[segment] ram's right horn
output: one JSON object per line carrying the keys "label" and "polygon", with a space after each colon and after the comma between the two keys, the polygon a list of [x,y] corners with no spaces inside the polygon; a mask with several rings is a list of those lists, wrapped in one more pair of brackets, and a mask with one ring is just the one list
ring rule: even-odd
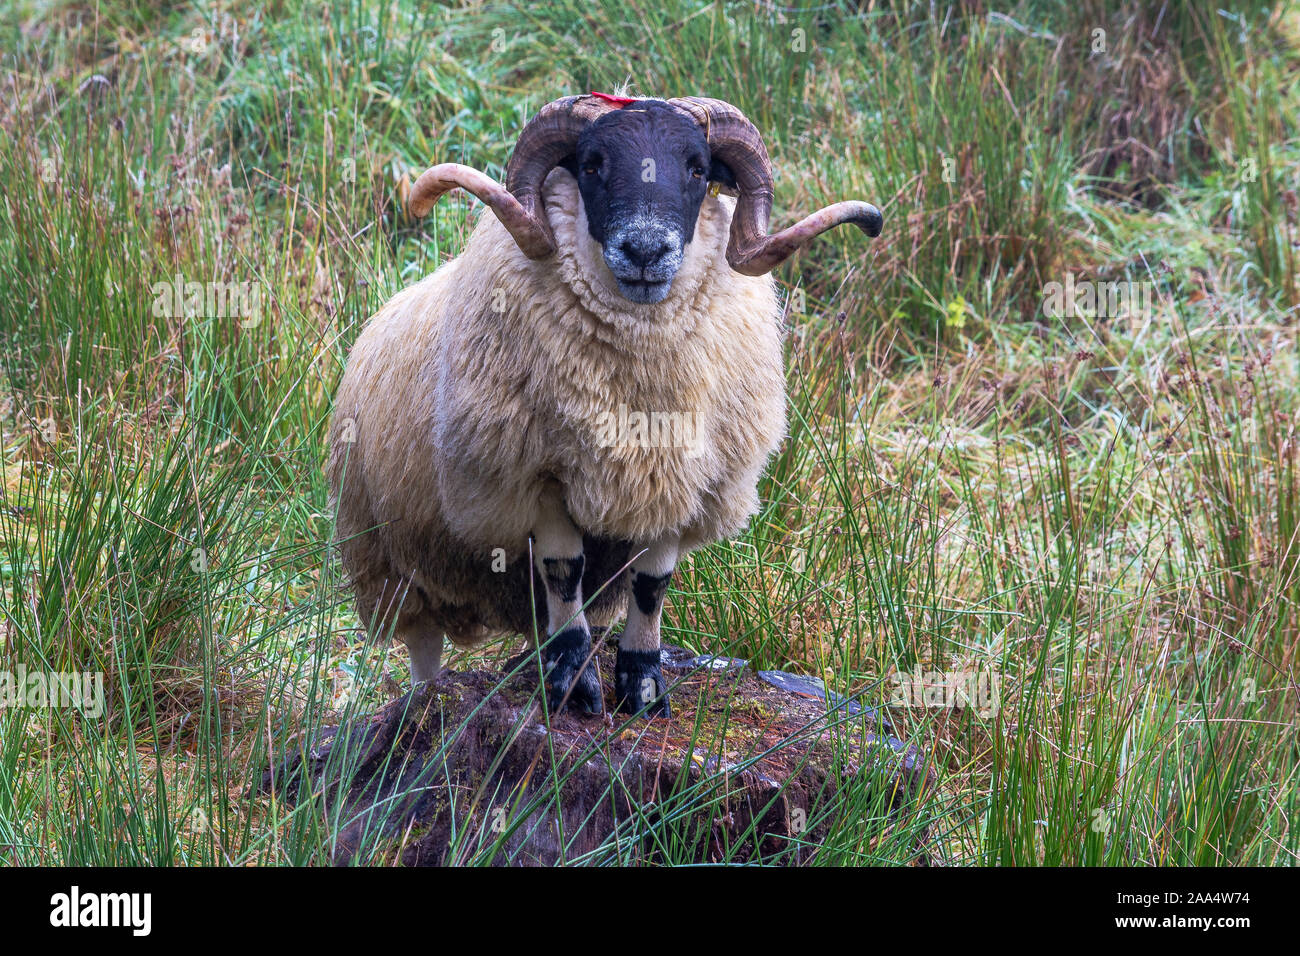
{"label": "ram's right horn", "polygon": [[527,257],[540,260],[554,253],[556,245],[542,202],[542,185],[550,171],[575,149],[579,137],[590,123],[617,106],[606,99],[585,95],[566,97],[547,104],[530,120],[521,133],[507,167],[504,186],[476,169],[459,164],[441,164],[428,169],[415,181],[408,198],[408,208],[415,217],[427,215],[439,197],[453,188],[460,187],[473,194],[491,208]]}

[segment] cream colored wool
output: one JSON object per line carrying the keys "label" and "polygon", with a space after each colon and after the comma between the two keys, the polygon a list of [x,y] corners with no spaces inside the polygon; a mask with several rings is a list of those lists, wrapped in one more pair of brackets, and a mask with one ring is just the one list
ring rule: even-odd
{"label": "cream colored wool", "polygon": [[[589,231],[575,180],[559,168],[548,177],[543,195],[559,251],[541,262],[526,258],[494,215],[485,210],[462,255],[394,297],[370,319],[352,349],[338,394],[330,435],[329,481],[337,504],[340,545],[364,617],[400,610],[397,625],[439,630],[458,643],[473,643],[511,628],[498,610],[504,578],[492,570],[494,548],[527,567],[528,537],[536,519],[539,493],[549,480],[560,483],[570,517],[583,533],[638,545],[667,534],[681,534],[682,553],[739,532],[759,507],[755,484],[786,431],[779,306],[771,277],[746,277],[731,270],[724,256],[734,199],[707,196],[668,298],[643,306],[622,299]],[[696,447],[601,446],[601,423],[623,407],[630,412],[692,414],[698,431]]]}

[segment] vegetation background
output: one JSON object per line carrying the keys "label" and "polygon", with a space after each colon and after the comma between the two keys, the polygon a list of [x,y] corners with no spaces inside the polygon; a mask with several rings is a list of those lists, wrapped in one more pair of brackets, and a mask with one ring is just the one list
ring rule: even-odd
{"label": "vegetation background", "polygon": [[[331,397],[350,343],[377,305],[460,250],[477,204],[453,198],[420,223],[402,213],[410,175],[437,161],[463,161],[499,176],[520,126],[544,101],[588,89],[724,97],[762,129],[778,171],[775,220],[845,197],[872,199],[887,217],[879,241],[842,229],[777,271],[787,291],[792,433],[761,487],[765,507],[744,536],[693,555],[674,582],[666,640],[819,676],[843,693],[919,668],[997,673],[999,709],[892,707],[891,719],[934,763],[938,786],[906,820],[890,819],[863,794],[846,794],[817,862],[904,863],[925,829],[936,861],[954,864],[1294,864],[1297,858],[1298,544],[1296,273],[1300,19],[1289,4],[1194,0],[735,3],[662,0],[452,3],[381,0],[233,3],[17,0],[0,13],[0,604],[0,668],[104,672],[108,710],[97,720],[70,710],[0,708],[0,860],[13,864],[267,864],[324,862],[340,823],[311,801],[296,808],[243,796],[270,757],[390,698],[407,678],[403,651],[368,647],[341,587],[321,462]],[[155,308],[156,284],[183,280],[256,284],[264,307],[254,319]],[[1045,286],[1066,280],[1152,283],[1150,309],[1046,316]],[[635,861],[641,843],[615,838],[588,862]],[[467,836],[460,859],[486,863],[495,847]],[[378,839],[360,859],[388,863],[394,849]]]}

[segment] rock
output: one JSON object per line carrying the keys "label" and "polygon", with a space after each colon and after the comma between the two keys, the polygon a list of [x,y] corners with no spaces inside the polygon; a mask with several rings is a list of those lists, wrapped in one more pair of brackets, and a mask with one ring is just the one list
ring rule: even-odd
{"label": "rock", "polygon": [[733,671],[743,669],[748,666],[748,662],[743,659],[712,655],[693,655],[681,648],[668,645],[661,648],[661,664],[664,669],[679,671],[685,671],[705,667],[717,671]]}
{"label": "rock", "polygon": [[[548,865],[563,862],[653,862],[669,856],[672,860],[797,863],[810,859],[835,817],[838,796],[857,783],[856,813],[862,814],[862,787],[900,820],[933,793],[933,774],[921,753],[889,735],[883,719],[854,701],[827,694],[823,685],[783,672],[752,673],[743,661],[668,649],[664,661],[674,703],[672,720],[611,716],[608,679],[605,716],[585,717],[563,713],[545,720],[539,705],[536,656],[524,653],[507,664],[508,673],[444,671],[365,719],[325,731],[311,744],[266,771],[258,794],[275,793],[292,803],[317,795],[327,813],[341,821],[333,862],[380,859],[418,865],[482,862]],[[597,659],[603,674],[612,674],[613,650],[606,645]]]}
{"label": "rock", "polygon": [[831,712],[842,708],[850,715],[864,715],[870,720],[877,722],[883,732],[892,733],[893,729],[887,718],[876,710],[865,708],[858,699],[859,694],[846,698],[827,688],[822,680],[818,678],[793,674],[788,671],[757,671],[758,678],[791,694],[806,698],[823,701]]}

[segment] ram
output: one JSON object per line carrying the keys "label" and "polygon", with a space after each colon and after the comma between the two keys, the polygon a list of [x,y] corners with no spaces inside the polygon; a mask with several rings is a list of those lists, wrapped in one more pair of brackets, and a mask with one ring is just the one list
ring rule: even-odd
{"label": "ram", "polygon": [[375,637],[392,633],[409,647],[413,681],[436,674],[445,638],[469,646],[503,634],[539,635],[548,703],[591,714],[603,713],[604,696],[593,660],[592,637],[624,619],[613,679],[615,709],[670,716],[659,655],[661,603],[680,556],[740,531],[758,508],[756,482],[786,431],[780,311],[770,271],[813,237],[837,225],[853,222],[873,237],[882,229],[880,211],[865,202],[839,202],[774,235],[767,234],[774,185],[767,151],[753,123],[727,102],[704,98],[628,99],[593,94],[552,101],[524,126],[508,164],[504,185],[469,167],[446,163],[427,170],[413,185],[408,203],[414,215],[426,215],[439,196],[457,186],[479,197],[496,215],[481,217],[461,255],[392,298],[365,326],[352,348],[336,398],[327,465],[342,556],[364,622]]}

